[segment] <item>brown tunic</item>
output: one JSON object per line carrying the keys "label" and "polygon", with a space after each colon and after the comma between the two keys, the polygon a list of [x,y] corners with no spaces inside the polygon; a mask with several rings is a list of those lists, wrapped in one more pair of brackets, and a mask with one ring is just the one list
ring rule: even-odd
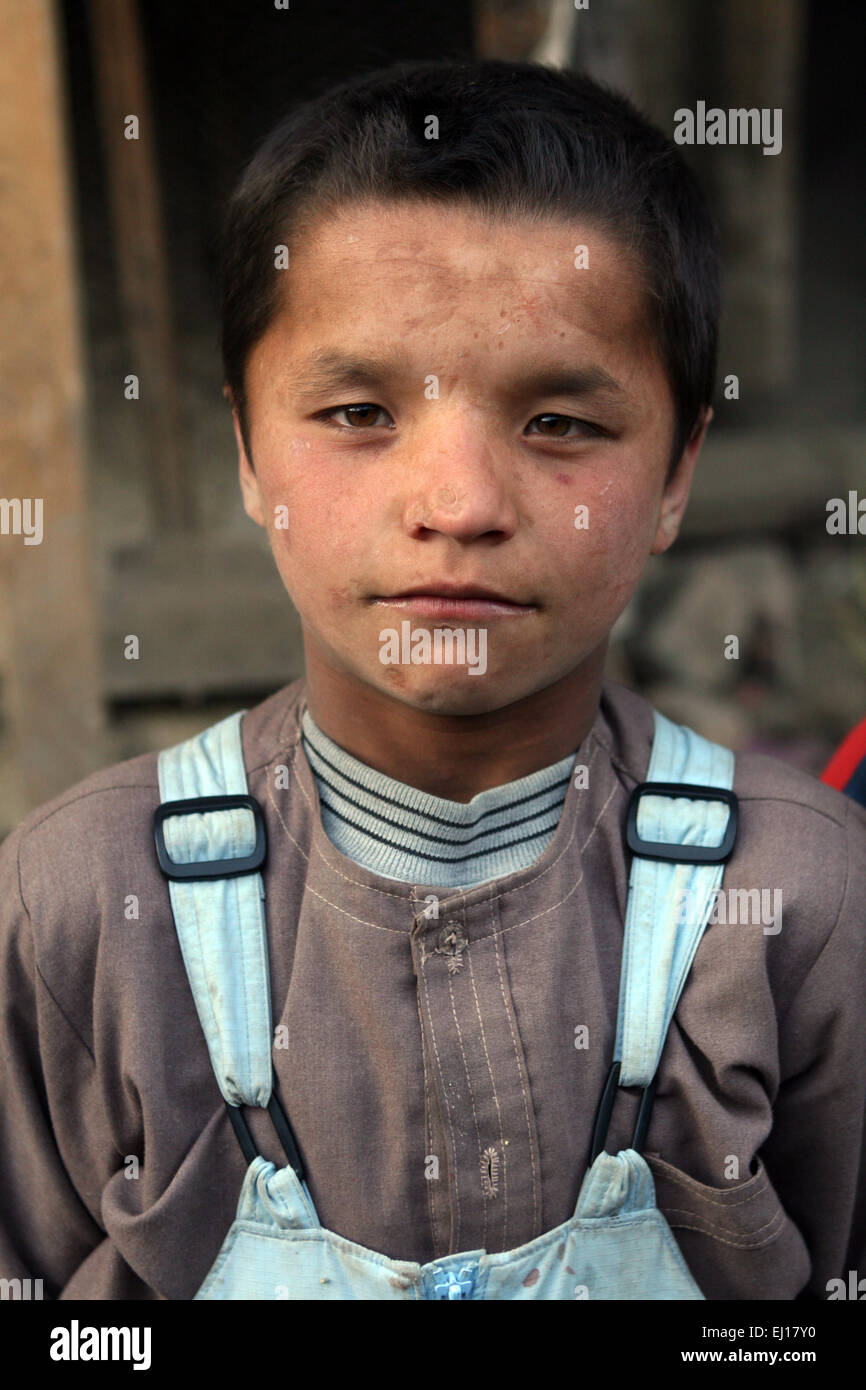
{"label": "brown tunic", "polygon": [[[324,1226],[391,1257],[423,1262],[462,1249],[509,1250],[571,1217],[586,1167],[593,1119],[613,1049],[628,865],[622,830],[629,792],[646,774],[652,734],[651,706],[619,685],[606,682],[596,720],[576,756],[589,769],[588,788],[571,785],[555,837],[531,867],[465,890],[441,889],[438,921],[422,915],[431,888],[381,878],[337,852],[322,830],[315,782],[299,741],[305,689],[298,681],[252,709],[242,723],[250,790],[264,806],[270,846],[265,875],[273,1009],[277,1087],[299,1141],[313,1198]],[[159,799],[156,754],[146,754],[94,775],[31,814],[0,848],[0,995],[0,1277],[43,1278],[46,1298],[191,1299],[204,1280],[233,1219],[246,1166],[210,1068],[153,846],[152,816]],[[713,924],[705,932],[667,1039],[647,1146],[659,1201],[701,1290],[711,1299],[791,1299],[805,1289],[825,1298],[827,1280],[866,1269],[866,1202],[863,1166],[866,1099],[866,815],[852,801],[780,761],[738,755],[734,788],[741,802],[740,838],[725,875],[725,888],[782,890],[782,927]],[[639,1096],[630,1090],[618,1096],[608,1150],[628,1145]],[[246,1110],[260,1152],[280,1166],[286,1161],[266,1113]]]}

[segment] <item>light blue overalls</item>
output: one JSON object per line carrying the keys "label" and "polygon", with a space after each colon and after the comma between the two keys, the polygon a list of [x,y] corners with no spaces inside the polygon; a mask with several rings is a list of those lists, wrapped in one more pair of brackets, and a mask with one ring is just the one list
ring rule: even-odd
{"label": "light blue overalls", "polygon": [[[155,815],[157,855],[167,877],[177,934],[214,1072],[248,1165],[234,1221],[196,1299],[508,1299],[697,1300],[703,1298],[656,1203],[652,1173],[641,1155],[662,1048],[736,836],[737,804],[732,792],[733,753],[656,714],[648,781],[635,789],[629,804],[625,838],[632,849],[614,1059],[598,1109],[590,1160],[571,1219],[517,1248],[493,1255],[479,1249],[443,1256],[423,1265],[389,1258],[320,1226],[291,1129],[272,1087],[272,1026],[263,879],[259,871],[267,850],[261,807],[248,793],[240,730],[242,710],[158,757],[162,803]],[[603,1147],[617,1087],[644,1088],[632,1146],[611,1156]],[[245,1105],[267,1107],[290,1163],[280,1169],[258,1154],[240,1108]]]}

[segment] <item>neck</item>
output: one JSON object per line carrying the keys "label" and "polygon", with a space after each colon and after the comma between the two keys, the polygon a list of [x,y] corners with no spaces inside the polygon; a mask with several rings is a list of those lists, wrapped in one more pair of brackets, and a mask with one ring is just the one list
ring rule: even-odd
{"label": "neck", "polygon": [[393,779],[445,799],[464,803],[483,791],[520,778],[558,762],[575,751],[591,729],[597,714],[607,645],[605,641],[579,667],[551,685],[505,707],[484,713],[454,716],[421,711],[322,661],[309,642],[306,646],[306,685],[308,710],[316,724],[335,743],[368,766]]}

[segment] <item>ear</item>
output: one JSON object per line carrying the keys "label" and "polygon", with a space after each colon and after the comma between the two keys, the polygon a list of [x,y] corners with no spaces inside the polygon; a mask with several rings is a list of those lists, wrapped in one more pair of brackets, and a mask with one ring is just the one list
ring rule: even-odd
{"label": "ear", "polygon": [[660,554],[667,550],[677,537],[689,498],[696,462],[705,438],[706,432],[713,415],[712,409],[707,407],[686,444],[679,460],[667,481],[663,495],[656,534],[650,553]]}
{"label": "ear", "polygon": [[240,426],[240,421],[237,408],[233,406],[232,415],[235,435],[238,451],[238,473],[244,508],[250,518],[261,526],[265,527],[263,504],[259,484],[254,470],[248,458]]}

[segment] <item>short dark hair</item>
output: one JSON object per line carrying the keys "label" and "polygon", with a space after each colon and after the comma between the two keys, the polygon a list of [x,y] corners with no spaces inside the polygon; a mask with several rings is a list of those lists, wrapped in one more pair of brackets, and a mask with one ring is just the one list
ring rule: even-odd
{"label": "short dark hair", "polygon": [[[222,251],[222,345],[225,380],[238,411],[244,443],[250,456],[244,373],[250,351],[267,330],[280,305],[280,273],[275,267],[275,245],[291,245],[303,219],[356,202],[416,199],[474,206],[491,215],[584,216],[625,241],[639,259],[648,292],[651,321],[669,378],[677,416],[670,466],[674,465],[714,394],[719,311],[719,262],[717,225],[700,185],[672,140],[643,117],[630,101],[579,72],[552,69],[538,64],[487,59],[401,62],[341,84],[298,106],[269,133],[245,170],[227,208]],[[438,139],[424,138],[429,116],[438,117]]]}

